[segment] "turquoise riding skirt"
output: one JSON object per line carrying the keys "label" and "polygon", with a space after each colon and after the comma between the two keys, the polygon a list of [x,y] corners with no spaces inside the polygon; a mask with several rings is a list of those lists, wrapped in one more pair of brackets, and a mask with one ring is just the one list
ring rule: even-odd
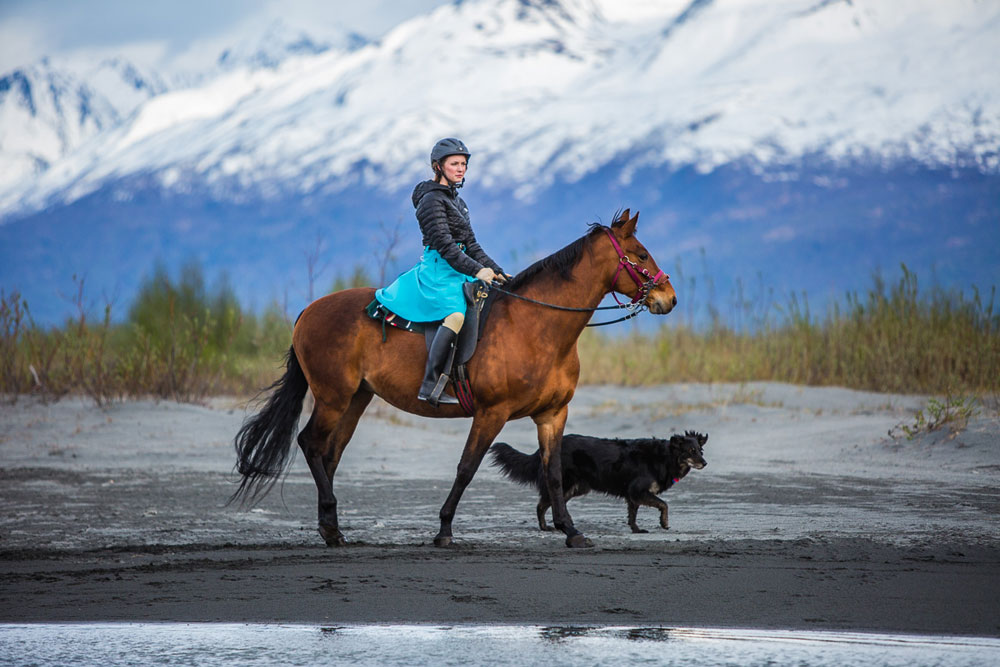
{"label": "turquoise riding skirt", "polygon": [[399,276],[392,284],[376,291],[376,299],[390,311],[408,320],[416,322],[434,322],[442,320],[449,315],[456,312],[466,314],[466,303],[463,291],[463,284],[477,279],[457,271],[435,250],[425,246],[421,260],[416,266]]}

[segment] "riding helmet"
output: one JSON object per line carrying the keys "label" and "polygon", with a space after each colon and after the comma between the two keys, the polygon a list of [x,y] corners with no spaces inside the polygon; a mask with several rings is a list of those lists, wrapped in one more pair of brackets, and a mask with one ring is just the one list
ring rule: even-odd
{"label": "riding helmet", "polygon": [[453,155],[464,155],[468,160],[471,155],[464,143],[460,140],[455,138],[446,138],[437,142],[431,151],[430,158],[431,163],[437,162],[446,157]]}

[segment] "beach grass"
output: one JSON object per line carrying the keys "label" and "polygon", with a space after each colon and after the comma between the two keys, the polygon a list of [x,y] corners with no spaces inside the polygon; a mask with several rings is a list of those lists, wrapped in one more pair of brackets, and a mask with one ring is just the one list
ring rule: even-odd
{"label": "beach grass", "polygon": [[[806,295],[790,296],[784,303],[756,304],[726,321],[710,303],[705,309],[712,314],[699,325],[692,317],[672,316],[657,331],[608,334],[587,330],[580,340],[581,383],[641,386],[672,382],[730,382],[773,381],[907,394],[996,396],[1000,390],[1000,317],[995,310],[996,290],[963,292],[935,287],[920,290],[916,276],[904,267],[900,279],[892,284],[876,276],[866,293],[849,293],[819,316],[811,313]],[[29,306],[17,294],[0,291],[0,393],[9,397],[33,393],[52,399],[67,394],[85,394],[101,404],[133,397],[153,397],[194,402],[215,395],[253,395],[283,373],[282,358],[290,343],[292,321],[277,303],[258,315],[243,308],[226,282],[208,290],[198,265],[188,265],[176,279],[159,267],[143,284],[124,321],[116,321],[108,304],[97,317],[84,309],[84,282],[79,280],[75,311],[61,327],[41,327],[32,320]]]}
{"label": "beach grass", "polygon": [[936,287],[920,291],[916,276],[903,266],[902,277],[892,285],[877,277],[866,293],[848,293],[842,303],[833,303],[822,316],[811,316],[805,297],[795,297],[747,320],[739,329],[716,317],[700,328],[685,323],[664,325],[654,334],[633,333],[619,338],[586,331],[580,342],[582,382],[643,385],[667,382],[725,382],[776,381],[807,385],[836,386],[882,392],[917,394],[941,394],[953,391],[995,393],[1000,389],[1000,316],[995,309],[995,287],[985,297],[976,289],[969,295]]}

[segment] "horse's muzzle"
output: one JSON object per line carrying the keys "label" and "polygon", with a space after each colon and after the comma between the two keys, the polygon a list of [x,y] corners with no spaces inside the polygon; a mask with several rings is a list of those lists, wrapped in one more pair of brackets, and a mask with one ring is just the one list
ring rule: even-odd
{"label": "horse's muzzle", "polygon": [[677,299],[676,294],[672,292],[668,294],[658,294],[654,292],[649,297],[647,301],[647,305],[650,313],[655,314],[667,314],[673,310],[677,303]]}

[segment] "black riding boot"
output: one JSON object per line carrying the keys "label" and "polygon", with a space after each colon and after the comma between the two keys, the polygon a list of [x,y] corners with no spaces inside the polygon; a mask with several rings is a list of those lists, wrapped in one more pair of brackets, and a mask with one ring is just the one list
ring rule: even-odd
{"label": "black riding boot", "polygon": [[[440,326],[433,339],[430,347],[423,381],[418,394],[418,399],[427,401],[433,405],[442,404],[459,404],[458,399],[443,392],[444,386],[447,382],[453,345],[458,335],[448,327]],[[440,391],[434,391],[440,383]],[[433,397],[436,392],[438,397]]]}

